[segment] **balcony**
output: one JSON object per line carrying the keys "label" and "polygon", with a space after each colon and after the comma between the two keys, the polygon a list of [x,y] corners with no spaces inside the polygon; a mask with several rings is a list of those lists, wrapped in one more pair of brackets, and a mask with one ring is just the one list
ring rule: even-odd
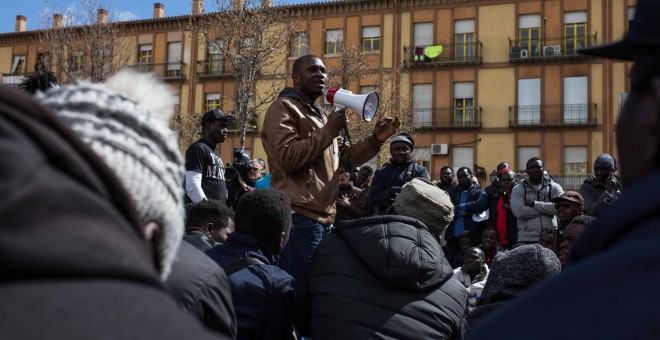
{"label": "balcony", "polygon": [[482,63],[482,43],[478,40],[475,42],[460,44],[449,44],[418,46],[404,46],[404,61],[403,63],[405,67],[428,67],[458,65],[473,65]]}
{"label": "balcony", "polygon": [[2,83],[3,85],[12,86],[18,86],[30,75],[24,72],[19,72],[21,73],[4,73],[2,79]]}
{"label": "balcony", "polygon": [[158,63],[150,64],[138,64],[127,66],[134,70],[139,72],[152,73],[158,78],[165,80],[184,80],[185,78],[183,71],[186,65],[185,63],[179,61],[177,62]]}
{"label": "balcony", "polygon": [[510,49],[510,62],[524,62],[575,59],[591,58],[589,56],[578,54],[578,49],[590,47],[596,44],[596,34],[592,35],[574,36],[555,38],[546,38],[530,40],[513,40],[509,39]]}
{"label": "balcony", "polygon": [[234,75],[224,70],[223,65],[221,61],[213,61],[205,60],[203,61],[197,61],[196,74],[198,78],[212,78],[216,77],[220,78],[227,77],[231,77]]}
{"label": "balcony", "polygon": [[482,108],[478,106],[472,106],[474,107],[458,108],[423,108],[413,109],[409,111],[412,116],[414,127],[425,129],[477,129],[481,128],[481,120]]}
{"label": "balcony", "polygon": [[509,128],[533,128],[556,127],[593,127],[597,125],[596,116],[596,104],[557,104],[553,105],[535,105],[509,106]]}

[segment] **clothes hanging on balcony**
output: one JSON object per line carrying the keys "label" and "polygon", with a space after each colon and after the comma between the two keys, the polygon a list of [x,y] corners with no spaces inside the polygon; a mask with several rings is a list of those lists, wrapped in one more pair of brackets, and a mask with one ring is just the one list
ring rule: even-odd
{"label": "clothes hanging on balcony", "polygon": [[414,49],[414,55],[413,59],[415,65],[420,64],[424,62],[424,47],[418,46],[417,45]]}
{"label": "clothes hanging on balcony", "polygon": [[441,45],[436,45],[434,46],[428,46],[424,48],[424,56],[429,57],[427,58],[433,59],[439,56],[443,51],[443,46]]}

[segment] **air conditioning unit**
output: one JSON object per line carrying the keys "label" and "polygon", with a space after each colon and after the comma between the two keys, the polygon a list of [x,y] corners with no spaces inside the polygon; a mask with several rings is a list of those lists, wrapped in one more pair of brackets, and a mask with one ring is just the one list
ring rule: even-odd
{"label": "air conditioning unit", "polygon": [[520,52],[520,58],[528,58],[528,50],[526,49],[522,49]]}
{"label": "air conditioning unit", "polygon": [[543,52],[544,56],[548,56],[559,55],[561,54],[561,45],[546,45],[545,47],[544,45]]}
{"label": "air conditioning unit", "polygon": [[432,144],[431,147],[431,154],[434,155],[447,155],[448,153],[448,144]]}

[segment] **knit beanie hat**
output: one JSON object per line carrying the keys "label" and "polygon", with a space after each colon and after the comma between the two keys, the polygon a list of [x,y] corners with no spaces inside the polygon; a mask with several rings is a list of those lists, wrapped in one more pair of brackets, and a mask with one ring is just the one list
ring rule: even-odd
{"label": "knit beanie hat", "polygon": [[614,170],[614,159],[608,154],[602,154],[598,156],[597,157],[594,163],[594,168],[602,168],[612,170]]}
{"label": "knit beanie hat", "polygon": [[419,178],[415,178],[402,187],[393,204],[397,214],[414,218],[419,220],[424,223],[435,236],[440,240],[448,225],[452,221],[454,214],[454,207],[448,193],[436,186],[432,182]]}
{"label": "knit beanie hat", "polygon": [[76,84],[53,89],[38,95],[39,99],[61,116],[106,163],[115,173],[131,196],[142,223],[157,222],[161,229],[158,253],[161,278],[166,279],[184,231],[184,199],[183,182],[184,174],[183,161],[178,145],[178,135],[168,125],[176,98],[166,86],[147,74],[142,74],[127,70],[119,72],[104,83],[98,84],[82,81]]}

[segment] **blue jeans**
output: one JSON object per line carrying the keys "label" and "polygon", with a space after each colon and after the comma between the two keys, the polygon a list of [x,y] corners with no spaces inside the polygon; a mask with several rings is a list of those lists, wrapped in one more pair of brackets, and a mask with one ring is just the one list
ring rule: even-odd
{"label": "blue jeans", "polygon": [[329,227],[295,212],[292,216],[292,226],[289,239],[283,250],[277,265],[295,278],[298,281],[303,274],[305,267],[309,262],[313,253],[327,231]]}

